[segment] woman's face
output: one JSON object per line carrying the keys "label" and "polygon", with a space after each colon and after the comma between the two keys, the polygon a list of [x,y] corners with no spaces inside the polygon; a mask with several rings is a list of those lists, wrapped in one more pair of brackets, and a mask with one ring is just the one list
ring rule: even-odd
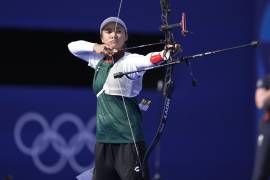
{"label": "woman's face", "polygon": [[101,33],[101,41],[112,49],[122,49],[124,45],[128,38],[128,36],[125,31],[123,27],[119,24],[114,22],[109,22],[111,23],[106,24],[103,29]]}

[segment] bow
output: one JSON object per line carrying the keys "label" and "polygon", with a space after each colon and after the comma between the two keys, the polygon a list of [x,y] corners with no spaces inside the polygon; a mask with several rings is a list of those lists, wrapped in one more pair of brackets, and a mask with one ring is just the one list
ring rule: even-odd
{"label": "bow", "polygon": [[[171,99],[173,91],[173,81],[172,77],[173,73],[173,66],[167,66],[165,75],[164,80],[163,92],[164,100],[164,104],[163,108],[159,125],[154,137],[151,143],[147,149],[145,154],[144,157],[142,165],[144,165],[144,164],[149,157],[149,156],[159,141],[165,127],[171,102]],[[170,30],[175,27],[181,26],[182,28],[182,35],[186,35],[187,32],[186,27],[185,19],[185,15],[183,12],[182,16],[182,20],[181,23],[175,24],[170,25],[168,21],[170,10],[169,0],[160,0],[161,10],[161,16],[162,24],[160,28],[160,30],[164,32],[164,38],[165,46],[171,44],[175,44],[173,33]],[[171,63],[173,60],[172,56],[173,52],[174,51],[168,50],[168,52],[164,52],[169,55],[167,62],[167,63]]]}
{"label": "bow", "polygon": [[[159,142],[161,136],[166,124],[169,109],[171,101],[171,99],[173,88],[173,82],[172,78],[173,70],[173,66],[167,66],[164,81],[163,91],[164,99],[164,105],[159,126],[151,143],[143,156],[140,156],[134,136],[134,135],[131,122],[126,108],[124,96],[122,95],[123,104],[125,108],[127,116],[127,118],[131,132],[133,140],[134,146],[136,150],[139,166],[141,170],[142,174],[143,177],[144,175],[144,171],[143,171],[146,161],[158,142]],[[126,49],[124,50],[144,47],[159,44],[165,44],[165,46],[170,45],[174,45],[175,43],[174,39],[173,34],[170,30],[175,27],[182,27],[182,34],[184,37],[187,33],[186,26],[185,14],[183,12],[181,22],[176,24],[169,24],[168,19],[170,11],[170,9],[169,0],[160,0],[161,10],[161,15],[162,25],[160,26],[160,30],[164,32],[164,41],[157,43],[148,44],[135,47],[125,48]],[[164,53],[166,56],[168,60],[167,59],[167,64],[168,64],[174,61],[173,60],[172,55],[174,50],[168,49],[168,50],[165,48]],[[121,6],[122,4],[122,0],[120,2],[117,18],[118,17],[119,19]],[[119,82],[119,86],[120,88],[120,84]],[[121,73],[120,76],[118,77],[121,77]]]}

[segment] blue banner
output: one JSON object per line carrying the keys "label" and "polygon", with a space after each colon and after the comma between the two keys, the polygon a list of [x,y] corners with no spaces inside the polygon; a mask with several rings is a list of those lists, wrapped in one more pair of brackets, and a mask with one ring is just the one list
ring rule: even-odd
{"label": "blue banner", "polygon": [[[1,134],[0,139],[3,150],[0,156],[1,161],[0,166],[0,177],[11,175],[16,179],[74,179],[77,175],[85,170],[93,167],[93,162],[95,139],[95,127],[96,97],[89,88],[75,88],[29,87],[0,87],[0,102]],[[157,109],[159,97],[156,92],[152,92],[144,98],[151,98],[153,105],[145,117],[147,119],[158,119]],[[153,136],[154,128],[147,129],[147,136]],[[147,120],[148,126],[154,127],[153,122]]]}
{"label": "blue banner", "polygon": [[77,88],[76,89],[68,88],[67,89],[42,87],[38,88],[30,87],[0,87],[0,93],[1,137],[1,142],[4,149],[0,155],[1,159],[0,170],[1,177],[10,174],[16,179],[43,179],[61,179],[73,177],[84,170],[93,166],[93,158],[95,139],[95,98],[89,90]]}
{"label": "blue banner", "polygon": [[[80,173],[93,166],[95,135],[95,124],[96,98],[89,88],[29,87],[7,86],[0,86],[0,117],[1,121],[0,142],[3,149],[0,155],[0,177],[11,175],[16,179],[33,179],[45,180],[74,179]],[[183,178],[188,179],[197,179],[202,176],[213,180],[217,178],[225,180],[231,177],[237,177],[244,180],[251,173],[247,170],[251,166],[250,162],[252,150],[249,148],[251,139],[242,141],[250,136],[249,123],[245,119],[233,120],[233,114],[237,114],[237,110],[231,110],[232,114],[227,115],[230,111],[210,104],[215,100],[208,95],[204,98],[198,99],[200,89],[191,87],[175,92],[168,117],[168,122],[161,140],[160,154],[153,152],[149,162],[152,176],[155,172],[156,166],[160,162],[161,176],[167,179]],[[152,101],[149,111],[143,113],[143,124],[148,145],[151,141],[159,123],[163,102],[161,93],[154,91],[144,91],[138,99],[146,98]],[[220,175],[227,171],[229,172],[222,179]],[[239,114],[234,118],[241,117],[242,109]],[[241,134],[237,131],[241,128]],[[192,173],[195,169],[196,173]]]}

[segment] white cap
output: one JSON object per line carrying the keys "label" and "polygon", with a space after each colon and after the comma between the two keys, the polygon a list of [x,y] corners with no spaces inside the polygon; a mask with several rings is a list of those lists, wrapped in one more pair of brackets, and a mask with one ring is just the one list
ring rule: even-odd
{"label": "white cap", "polygon": [[101,32],[105,25],[111,22],[115,22],[118,23],[123,26],[124,29],[127,34],[127,28],[125,24],[120,18],[114,17],[110,17],[108,18],[107,18],[101,23],[100,28],[100,35],[101,33]]}

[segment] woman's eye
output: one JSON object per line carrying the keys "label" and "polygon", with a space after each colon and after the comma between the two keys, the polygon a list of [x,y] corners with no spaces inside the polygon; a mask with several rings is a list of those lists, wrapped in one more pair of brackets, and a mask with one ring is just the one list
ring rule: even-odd
{"label": "woman's eye", "polygon": [[112,30],[108,30],[107,32],[108,34],[112,33]]}
{"label": "woman's eye", "polygon": [[[113,33],[115,31],[111,30],[106,30],[106,33],[109,34]],[[120,34],[124,31],[121,30],[116,30],[116,33]]]}

